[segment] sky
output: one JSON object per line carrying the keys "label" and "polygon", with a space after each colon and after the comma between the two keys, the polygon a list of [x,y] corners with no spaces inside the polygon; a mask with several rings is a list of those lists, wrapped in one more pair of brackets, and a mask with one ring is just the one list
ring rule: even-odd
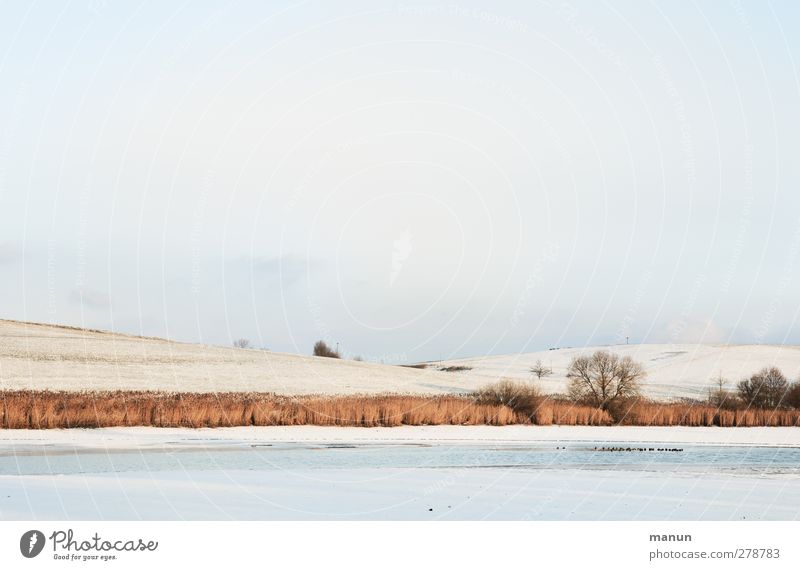
{"label": "sky", "polygon": [[800,343],[800,71],[800,7],[791,1],[675,2],[120,2],[87,0],[61,3],[12,1],[0,3],[0,318],[59,323],[222,345],[241,337],[269,350],[308,354],[317,338],[338,346],[345,356],[392,363],[621,343]]}

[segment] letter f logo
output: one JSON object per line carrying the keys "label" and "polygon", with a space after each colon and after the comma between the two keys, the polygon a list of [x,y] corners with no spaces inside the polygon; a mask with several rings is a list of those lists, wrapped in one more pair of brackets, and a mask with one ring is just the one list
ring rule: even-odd
{"label": "letter f logo", "polygon": [[36,530],[30,530],[23,534],[20,540],[20,550],[23,556],[27,558],[33,558],[40,554],[45,545],[45,538],[43,532]]}

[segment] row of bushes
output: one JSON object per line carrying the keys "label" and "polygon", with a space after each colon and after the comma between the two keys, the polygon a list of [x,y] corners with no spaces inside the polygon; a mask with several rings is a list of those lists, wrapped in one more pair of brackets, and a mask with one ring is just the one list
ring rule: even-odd
{"label": "row of bushes", "polygon": [[406,425],[499,425],[525,424],[546,425],[615,425],[750,426],[800,426],[800,410],[726,410],[703,404],[660,403],[634,398],[618,401],[607,409],[577,404],[564,399],[541,396],[532,386],[501,381],[471,395],[426,396],[398,395],[310,396],[290,397],[256,393],[174,394],[155,392],[92,392],[10,391],[0,392],[0,428],[10,429],[85,428],[135,426],[180,427],[283,426],[299,425],[383,427]]}

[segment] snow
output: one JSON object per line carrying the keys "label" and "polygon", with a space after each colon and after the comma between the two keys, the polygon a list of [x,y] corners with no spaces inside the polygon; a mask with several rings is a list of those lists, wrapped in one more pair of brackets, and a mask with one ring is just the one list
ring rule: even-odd
{"label": "snow", "polygon": [[800,485],[796,479],[719,476],[694,477],[669,473],[600,471],[545,471],[497,469],[362,469],[283,472],[279,471],[172,472],[155,474],[146,472],[111,475],[0,477],[0,519],[14,520],[372,520],[799,520]]}
{"label": "snow", "polygon": [[[0,476],[0,519],[5,520],[354,520],[799,520],[800,474],[795,458],[800,444],[800,430],[788,428],[637,428],[616,427],[454,426],[383,428],[301,427],[199,429],[116,428],[92,430],[0,431],[0,451],[5,467]],[[591,446],[609,442],[660,442],[688,447],[683,454],[629,454],[592,451]],[[26,472],[37,460],[45,472]],[[566,456],[572,468],[555,460]]]}
{"label": "snow", "polygon": [[247,444],[285,442],[318,443],[422,444],[426,443],[491,444],[507,444],[555,442],[606,441],[634,443],[680,443],[702,445],[800,446],[800,429],[777,427],[738,428],[704,427],[576,426],[455,426],[443,425],[439,426],[413,426],[362,428],[355,427],[293,426],[206,428],[201,429],[136,427],[124,428],[33,430],[0,430],[0,446],[68,446],[117,449],[193,445],[226,442]]}
{"label": "snow", "polygon": [[[424,369],[195,344],[65,327],[0,320],[0,389],[127,390],[153,390],[195,392],[257,391],[290,394],[416,393],[423,394],[466,392],[503,378],[531,381],[530,367],[538,360],[553,368],[553,375],[540,382],[544,390],[555,393],[564,391],[566,384],[565,372],[570,360],[576,355],[592,353],[597,347],[562,349],[516,355],[484,357],[431,363]],[[791,379],[800,375],[800,348],[792,346],[663,345],[625,345],[608,347],[612,352],[630,356],[643,363],[648,373],[644,388],[646,394],[658,398],[703,397],[720,371],[728,380],[730,389],[741,378],[765,366],[778,365]],[[443,372],[438,369],[448,366],[467,366],[472,370],[457,372]]]}
{"label": "snow", "polygon": [[220,392],[249,391],[285,394],[342,394],[388,392],[440,393],[465,390],[459,377],[440,372],[377,364],[270,352],[266,351],[182,343],[161,339],[147,338],[65,327],[0,320],[0,389],[103,390],[150,390],[192,392]]}

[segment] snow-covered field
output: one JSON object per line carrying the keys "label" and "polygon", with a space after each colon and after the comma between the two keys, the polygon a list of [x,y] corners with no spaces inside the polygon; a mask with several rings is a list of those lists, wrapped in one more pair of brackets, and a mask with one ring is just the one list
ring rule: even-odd
{"label": "snow-covered field", "polygon": [[[563,392],[566,384],[565,371],[572,357],[592,352],[596,348],[562,349],[517,355],[477,358],[431,363],[423,370],[395,366],[184,343],[63,327],[0,320],[0,390],[21,388],[78,390],[99,389],[187,391],[255,391],[288,394],[337,394],[396,392],[425,394],[469,391],[502,378],[531,379],[530,368],[538,359],[553,369],[554,374],[541,382],[547,392]],[[736,381],[764,366],[778,365],[791,379],[800,375],[800,346],[629,345],[609,347],[610,351],[630,356],[643,363],[648,373],[644,386],[646,394],[659,398],[703,396],[720,371],[734,385]],[[445,372],[438,369],[453,366],[469,367],[467,371]]]}
{"label": "snow-covered field", "polygon": [[119,390],[152,390],[194,392],[254,391],[287,394],[342,394],[384,392],[440,393],[463,390],[466,385],[459,376],[445,373],[369,363],[195,344],[62,327],[0,320],[0,389]]}
{"label": "snow-covered field", "polygon": [[[125,428],[94,430],[0,431],[0,519],[106,519],[365,520],[491,519],[518,520],[796,520],[800,517],[800,430],[785,428],[620,428],[511,426],[497,427],[440,426],[389,428],[235,428],[212,430]],[[607,447],[633,447],[637,451],[603,451]]]}

